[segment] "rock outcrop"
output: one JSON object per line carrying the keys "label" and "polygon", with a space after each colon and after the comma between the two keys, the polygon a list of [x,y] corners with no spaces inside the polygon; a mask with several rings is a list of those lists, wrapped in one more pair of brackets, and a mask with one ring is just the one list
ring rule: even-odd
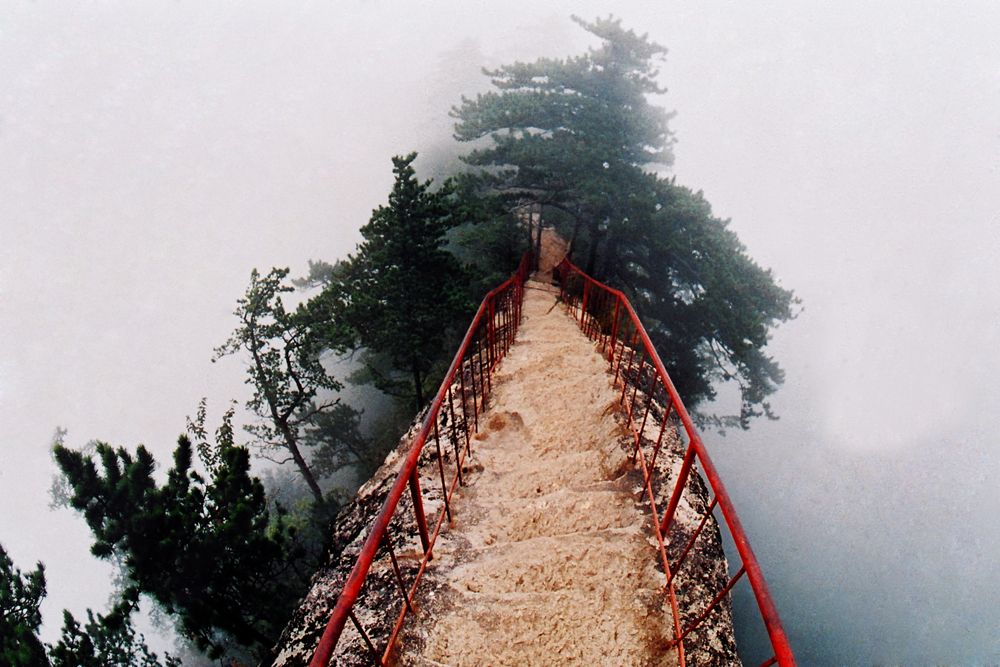
{"label": "rock outcrop", "polygon": [[[667,648],[674,623],[663,590],[664,577],[652,536],[642,477],[631,462],[634,441],[616,404],[606,364],[546,291],[528,290],[524,327],[509,357],[498,367],[489,412],[479,415],[480,427],[466,468],[467,486],[454,497],[454,525],[444,527],[418,593],[416,617],[408,617],[397,659],[401,664],[541,664],[554,661],[576,664],[675,664],[675,652]],[[335,522],[333,544],[305,599],[287,626],[276,649],[275,665],[307,665],[334,603],[418,429],[422,414],[398,447]],[[712,518],[674,583],[683,622],[695,618],[729,578],[718,527]],[[388,558],[378,559],[354,611],[381,650],[403,605]],[[739,665],[728,601],[685,641],[687,665]],[[678,556],[708,505],[708,492],[697,473],[687,485],[670,532],[668,556]],[[419,565],[420,545],[411,508],[401,506],[391,527],[392,543],[406,581],[411,581]],[[680,466],[684,447],[672,423],[668,423],[666,444],[657,460],[654,491],[662,508]],[[441,499],[436,452],[426,446],[419,467],[428,520],[437,514]],[[372,654],[349,623],[336,650],[335,665],[372,665]],[[444,447],[446,465],[454,466],[454,446]],[[646,431],[659,431],[655,407]],[[448,415],[442,415],[439,432],[450,433]]]}

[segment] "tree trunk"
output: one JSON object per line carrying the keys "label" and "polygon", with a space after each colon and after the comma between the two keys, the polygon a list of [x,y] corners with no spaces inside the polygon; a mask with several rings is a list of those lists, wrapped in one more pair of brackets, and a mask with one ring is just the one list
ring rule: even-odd
{"label": "tree trunk", "polygon": [[609,232],[606,242],[604,256],[601,263],[600,270],[597,274],[590,274],[594,277],[606,281],[612,276],[617,262],[618,246],[618,237]]}
{"label": "tree trunk", "polygon": [[422,379],[419,367],[415,358],[411,362],[411,368],[413,376],[416,409],[418,413],[423,406],[424,401],[422,387]]}
{"label": "tree trunk", "polygon": [[317,501],[321,505],[325,504],[325,499],[316,479],[300,451],[297,445],[296,439],[287,423],[282,423],[280,427],[287,448],[291,454],[295,463]]}
{"label": "tree trunk", "polygon": [[233,611],[232,621],[230,625],[231,629],[241,632],[245,636],[251,638],[265,651],[270,651],[275,641],[275,637],[270,637],[262,633],[251,621],[247,619],[238,611]]}
{"label": "tree trunk", "polygon": [[540,262],[542,239],[542,228],[541,205],[538,205],[537,236],[534,251],[534,256],[533,260],[534,270],[538,271],[540,267]]}
{"label": "tree trunk", "polygon": [[[312,472],[298,448],[295,434],[291,430],[288,424],[288,417],[281,416],[273,391],[268,389],[265,382],[261,381],[258,384],[265,395],[273,425],[279,430],[294,461],[318,503],[324,505],[325,501],[321,490]],[[251,339],[253,347],[250,348],[259,376],[263,376],[264,365],[256,351],[258,345],[256,336],[252,334]]]}
{"label": "tree trunk", "polygon": [[572,259],[576,244],[581,225],[582,225],[582,219],[576,215],[572,233],[568,245],[566,256],[572,261]]}
{"label": "tree trunk", "polygon": [[525,225],[527,232],[527,240],[528,244],[527,246],[529,250],[534,247],[534,238],[533,231],[532,218],[530,212],[529,212],[526,217],[522,218],[526,224]]}
{"label": "tree trunk", "polygon": [[585,270],[586,274],[593,276],[596,266],[598,243],[599,245],[599,222],[593,221],[589,226],[590,235],[591,239],[589,248],[587,264]]}

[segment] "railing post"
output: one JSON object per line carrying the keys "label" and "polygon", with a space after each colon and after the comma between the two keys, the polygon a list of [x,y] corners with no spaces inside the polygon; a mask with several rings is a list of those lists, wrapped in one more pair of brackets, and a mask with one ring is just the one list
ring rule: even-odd
{"label": "railing post", "polygon": [[510,292],[505,293],[504,306],[502,311],[504,332],[503,341],[503,352],[505,356],[509,349],[511,341],[510,332],[511,334],[511,313],[512,305]]}
{"label": "railing post", "polygon": [[422,547],[425,554],[429,554],[430,548],[430,544],[426,519],[424,511],[422,495],[420,491],[419,478],[416,467],[410,476],[409,485],[417,524]]}
{"label": "railing post", "polygon": [[488,358],[491,373],[496,358],[495,346],[495,326],[494,322],[495,310],[494,299],[490,298],[488,306],[488,319],[487,323],[488,349],[489,353]]}
{"label": "railing post", "polygon": [[580,321],[581,326],[584,326],[585,322],[586,314],[586,309],[588,304],[588,300],[590,288],[590,283],[588,280],[584,280],[584,287],[581,304]]}
{"label": "railing post", "polygon": [[611,344],[608,358],[609,362],[613,360],[614,355],[617,343],[617,329],[619,321],[620,297],[616,294],[615,301],[615,308],[611,333]]}
{"label": "railing post", "polygon": [[435,416],[434,423],[434,435],[442,492],[442,497],[448,522],[450,523],[452,519],[447,485],[444,470],[444,458],[440,443],[440,439],[437,419]]}
{"label": "railing post", "polygon": [[476,380],[475,365],[476,360],[473,354],[467,353],[469,360],[469,364],[470,378],[472,386],[472,400],[474,416],[474,421],[477,433],[478,431],[478,416],[479,408],[478,404],[479,398]]}
{"label": "railing post", "polygon": [[666,536],[682,494],[685,485],[689,476],[695,456],[695,450],[693,440],[689,444],[670,500],[667,508],[663,516],[660,527],[661,532]]}
{"label": "railing post", "polygon": [[462,471],[460,451],[459,440],[457,430],[457,425],[454,408],[453,399],[453,392],[449,386],[447,394],[451,419],[452,441],[454,451],[457,477],[460,485],[464,486]]}

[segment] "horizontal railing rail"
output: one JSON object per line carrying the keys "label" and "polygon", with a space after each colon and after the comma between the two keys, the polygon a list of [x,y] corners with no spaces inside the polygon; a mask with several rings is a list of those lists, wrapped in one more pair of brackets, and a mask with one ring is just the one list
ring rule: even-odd
{"label": "horizontal railing rail", "polygon": [[[479,416],[491,391],[493,370],[513,343],[521,319],[524,285],[531,267],[531,252],[524,255],[516,272],[506,281],[488,293],[479,307],[387,495],[338,598],[310,663],[311,667],[325,667],[329,665],[348,620],[355,627],[374,664],[384,664],[388,661],[407,615],[413,611],[417,586],[431,558],[435,542],[445,520],[451,520],[453,510],[451,502],[457,487],[464,484],[463,465],[470,452],[470,436],[478,431]],[[372,566],[381,551],[387,556],[400,598],[400,609],[385,646],[380,649],[355,613],[355,607]],[[408,520],[400,512],[407,504],[413,511],[412,521],[420,540],[419,563],[410,583],[406,582],[390,529],[394,522],[398,531]],[[441,489],[441,506],[432,526],[428,526],[418,468],[425,445],[433,443]],[[449,481],[444,464],[451,455],[454,469]],[[408,488],[410,503],[403,501]]]}
{"label": "horizontal railing rail", "polygon": [[[674,636],[671,647],[677,651],[679,664],[685,666],[685,639],[715,613],[737,582],[745,576],[748,580],[771,644],[772,655],[764,660],[761,667],[777,663],[783,667],[795,666],[795,659],[763,575],[732,502],[694,424],[635,310],[624,293],[595,280],[564,258],[555,271],[560,284],[561,298],[588,338],[596,341],[611,366],[615,384],[621,387],[619,402],[629,425],[634,441],[633,458],[641,467],[660,557],[666,578],[665,592],[673,614]],[[676,580],[716,507],[720,509],[741,561],[738,571],[723,584],[705,608],[679,610]],[[699,464],[712,492],[712,500],[687,524],[698,524],[689,530],[682,530],[675,518],[689,485],[698,483],[696,468]],[[687,440],[679,470],[656,476],[656,462],[669,430],[668,425]]]}

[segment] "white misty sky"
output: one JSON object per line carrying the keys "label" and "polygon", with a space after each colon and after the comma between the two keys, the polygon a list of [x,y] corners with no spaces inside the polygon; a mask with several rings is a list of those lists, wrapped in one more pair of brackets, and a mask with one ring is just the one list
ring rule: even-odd
{"label": "white misty sky", "polygon": [[84,521],[66,511],[48,511],[49,439],[57,424],[69,428],[71,445],[98,438],[129,446],[144,442],[164,459],[202,395],[216,417],[227,400],[245,398],[238,361],[210,365],[211,352],[232,327],[231,310],[253,267],[287,266],[302,274],[309,258],[332,260],[352,250],[360,226],[389,191],[391,155],[421,148],[434,157],[449,151],[448,107],[483,85],[479,65],[580,52],[589,42],[567,17],[615,14],[671,49],[661,75],[678,140],[674,172],[683,184],[702,190],[759,261],[804,300],[805,312],[777,332],[772,347],[789,374],[774,402],[783,419],[709,441],[742,512],[804,664],[888,661],[969,663],[1000,659],[993,602],[1000,590],[996,567],[999,456],[996,449],[1000,324],[1000,220],[1000,6],[993,3],[765,3],[597,2],[412,3],[352,0],[333,7],[325,3],[7,3],[0,11],[0,396],[0,540],[23,569],[43,559],[51,582],[45,617],[55,627],[60,608],[103,607],[108,569],[89,558]]}

